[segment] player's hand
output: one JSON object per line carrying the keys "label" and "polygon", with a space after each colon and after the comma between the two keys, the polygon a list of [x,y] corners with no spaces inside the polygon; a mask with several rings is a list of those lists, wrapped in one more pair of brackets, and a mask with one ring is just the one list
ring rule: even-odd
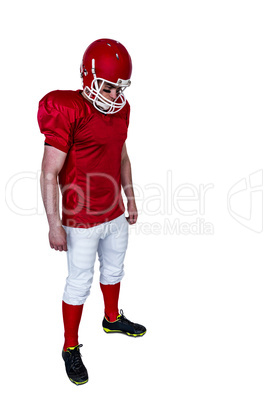
{"label": "player's hand", "polygon": [[58,226],[56,227],[50,228],[49,233],[49,239],[50,247],[56,250],[61,251],[67,251],[67,242],[66,233],[63,227],[62,226]]}
{"label": "player's hand", "polygon": [[137,223],[138,213],[135,201],[129,201],[127,205],[127,208],[129,216],[125,219],[127,219],[129,224],[131,225]]}

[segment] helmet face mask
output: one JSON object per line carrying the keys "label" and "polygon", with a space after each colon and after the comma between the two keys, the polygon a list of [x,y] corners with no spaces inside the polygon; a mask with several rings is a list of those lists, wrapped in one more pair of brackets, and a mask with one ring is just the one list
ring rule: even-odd
{"label": "helmet face mask", "polygon": [[[113,114],[118,112],[124,107],[126,103],[126,99],[124,94],[124,90],[130,85],[130,81],[125,85],[119,85],[113,82],[108,81],[97,77],[93,79],[90,89],[88,86],[84,86],[83,92],[85,96],[88,100],[92,102],[92,103],[96,109],[103,113],[109,114]],[[113,100],[109,100],[104,96],[101,93],[105,84],[109,84],[119,89],[117,97]]]}
{"label": "helmet face mask", "polygon": [[[131,83],[130,79],[132,70],[132,64],[130,56],[124,46],[118,42],[110,39],[102,39],[94,42],[87,48],[84,54],[80,69],[83,86],[83,94],[94,106],[99,111],[106,114],[113,114],[118,112],[126,105],[126,99],[123,92]],[[109,92],[103,88],[107,84],[119,90],[115,99],[110,99],[103,94],[103,92]]]}

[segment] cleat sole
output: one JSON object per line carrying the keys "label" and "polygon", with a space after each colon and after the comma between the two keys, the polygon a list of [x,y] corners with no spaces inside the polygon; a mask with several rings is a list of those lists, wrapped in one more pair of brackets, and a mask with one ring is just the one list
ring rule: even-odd
{"label": "cleat sole", "polygon": [[146,331],[140,334],[133,334],[126,332],[118,330],[111,330],[103,327],[103,329],[105,332],[106,333],[119,333],[124,334],[128,336],[135,337],[139,337],[143,336],[146,332]]}
{"label": "cleat sole", "polygon": [[88,378],[86,381],[81,382],[77,382],[72,379],[69,377],[70,381],[76,385],[78,385],[76,386],[82,385],[88,382]]}

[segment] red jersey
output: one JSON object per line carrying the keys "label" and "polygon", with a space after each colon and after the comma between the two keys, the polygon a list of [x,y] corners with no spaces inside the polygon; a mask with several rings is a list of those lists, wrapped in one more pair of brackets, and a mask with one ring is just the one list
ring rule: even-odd
{"label": "red jersey", "polygon": [[127,136],[130,108],[128,102],[121,111],[115,114],[106,115],[96,110],[90,102],[83,98],[81,91],[66,91],[58,90],[49,93],[40,100],[38,114],[38,121],[41,132],[45,135],[45,142],[50,145],[62,151],[68,153],[64,165],[59,175],[59,183],[62,194],[62,223],[67,226],[87,228],[117,218],[125,211],[121,193],[121,156],[122,148]]}

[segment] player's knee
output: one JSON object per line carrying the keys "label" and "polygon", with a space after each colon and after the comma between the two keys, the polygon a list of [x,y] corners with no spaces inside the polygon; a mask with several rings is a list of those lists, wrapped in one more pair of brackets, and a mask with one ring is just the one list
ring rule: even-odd
{"label": "player's knee", "polygon": [[84,304],[86,300],[90,294],[91,286],[91,282],[89,283],[90,282],[80,283],[78,286],[76,283],[72,283],[72,281],[67,280],[66,286],[65,287],[63,299],[67,304],[71,304],[75,305]]}
{"label": "player's knee", "polygon": [[105,273],[105,272],[100,275],[100,282],[105,285],[111,285],[115,284],[119,282],[123,279],[124,275],[124,268],[117,270],[112,273]]}

